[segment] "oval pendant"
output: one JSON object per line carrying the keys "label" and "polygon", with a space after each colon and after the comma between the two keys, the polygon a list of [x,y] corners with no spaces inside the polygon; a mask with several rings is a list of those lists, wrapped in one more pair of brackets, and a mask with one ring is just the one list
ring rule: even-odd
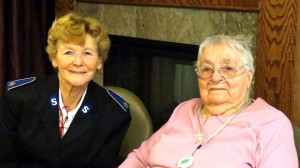
{"label": "oval pendant", "polygon": [[177,168],[186,168],[190,167],[193,163],[193,157],[191,156],[186,156],[188,157],[184,157],[180,159],[178,163]]}

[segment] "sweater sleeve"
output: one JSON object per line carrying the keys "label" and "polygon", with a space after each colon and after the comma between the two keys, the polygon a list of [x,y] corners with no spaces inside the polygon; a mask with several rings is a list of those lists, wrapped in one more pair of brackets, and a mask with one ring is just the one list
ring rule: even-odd
{"label": "sweater sleeve", "polygon": [[263,127],[260,132],[259,135],[261,143],[261,150],[257,154],[256,158],[262,161],[255,167],[262,168],[281,168],[285,167],[290,168],[298,168],[298,162],[294,139],[293,134],[293,130],[290,121],[285,117],[283,117],[272,121]]}

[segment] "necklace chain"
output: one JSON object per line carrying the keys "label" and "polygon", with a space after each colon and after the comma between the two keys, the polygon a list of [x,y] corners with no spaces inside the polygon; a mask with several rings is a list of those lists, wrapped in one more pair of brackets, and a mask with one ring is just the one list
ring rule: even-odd
{"label": "necklace chain", "polygon": [[202,107],[203,106],[199,107],[198,111],[198,115],[200,127],[201,130],[197,133],[196,134],[196,138],[198,137],[202,137],[198,139],[202,140],[200,142],[200,146],[199,144],[197,148],[196,148],[192,154],[192,157],[194,153],[202,146],[207,143],[211,140],[223,130],[229,123],[232,119],[244,109],[253,101],[250,100],[245,103],[244,104],[241,108],[228,119],[227,119],[225,123],[214,132],[208,139],[204,141],[205,137],[203,131],[203,126],[201,120],[202,122],[202,113],[201,111]]}
{"label": "necklace chain", "polygon": [[[60,108],[60,106],[58,106],[59,112],[59,125],[60,123],[59,130],[60,136],[63,137],[64,131],[64,126],[65,124],[68,120],[69,119],[68,114],[68,106],[63,106],[63,108]],[[66,116],[64,119],[63,112],[64,108],[66,112]]]}
{"label": "necklace chain", "polygon": [[193,157],[194,153],[204,145],[206,144],[221,132],[229,123],[232,119],[249,105],[253,101],[249,100],[235,113],[220,127],[205,141],[203,140],[204,138],[203,130],[201,120],[202,116],[201,115],[201,107],[199,107],[198,111],[198,115],[200,127],[201,131],[200,130],[197,134],[196,132],[196,140],[198,137],[200,141],[201,140],[199,145],[194,150],[190,156],[184,157],[179,160],[177,167],[180,168],[186,168],[190,167],[193,163]]}

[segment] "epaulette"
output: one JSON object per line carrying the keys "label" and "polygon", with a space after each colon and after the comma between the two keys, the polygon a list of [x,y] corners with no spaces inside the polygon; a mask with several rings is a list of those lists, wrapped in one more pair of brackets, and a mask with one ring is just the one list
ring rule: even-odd
{"label": "epaulette", "polygon": [[129,110],[129,103],[124,100],[121,96],[111,90],[107,89],[108,94],[119,104],[124,111],[128,112]]}
{"label": "epaulette", "polygon": [[8,91],[21,86],[34,82],[36,79],[36,77],[28,77],[30,78],[25,78],[12,81],[8,82],[7,81],[6,87]]}

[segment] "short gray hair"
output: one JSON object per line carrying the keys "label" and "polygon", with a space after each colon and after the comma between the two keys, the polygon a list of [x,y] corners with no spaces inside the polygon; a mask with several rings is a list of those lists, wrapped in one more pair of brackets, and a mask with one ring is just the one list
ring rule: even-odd
{"label": "short gray hair", "polygon": [[198,58],[196,64],[197,68],[198,67],[200,66],[200,62],[203,52],[204,51],[206,47],[218,44],[221,44],[226,45],[237,51],[241,53],[242,61],[244,64],[245,65],[247,64],[246,68],[250,68],[254,74],[255,69],[254,66],[254,59],[251,50],[251,42],[252,36],[236,35],[238,36],[219,35],[214,36],[208,37],[200,44],[198,54]]}

